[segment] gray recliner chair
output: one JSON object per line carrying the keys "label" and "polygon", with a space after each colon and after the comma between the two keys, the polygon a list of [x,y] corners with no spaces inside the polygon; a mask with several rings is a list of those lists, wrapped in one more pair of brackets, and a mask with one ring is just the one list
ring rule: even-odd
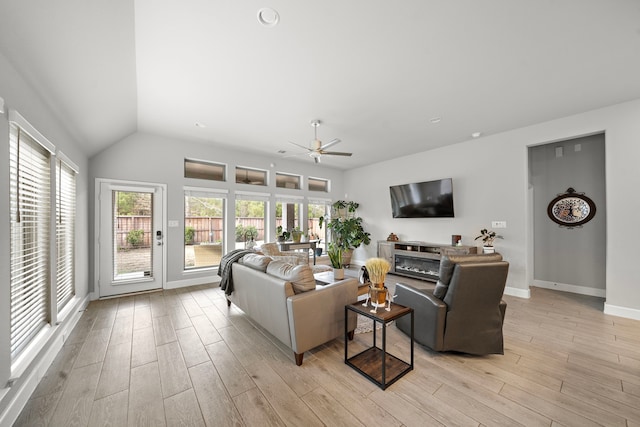
{"label": "gray recliner chair", "polygon": [[[440,263],[439,279],[435,286],[413,286],[402,283],[396,283],[394,302],[413,308],[415,319],[414,337],[415,341],[436,351],[454,351],[477,355],[504,354],[502,328],[507,305],[502,299],[507,277],[509,264],[503,260],[501,254],[495,254],[443,256]],[[405,316],[396,321],[397,327],[406,334],[410,334],[410,318]]]}

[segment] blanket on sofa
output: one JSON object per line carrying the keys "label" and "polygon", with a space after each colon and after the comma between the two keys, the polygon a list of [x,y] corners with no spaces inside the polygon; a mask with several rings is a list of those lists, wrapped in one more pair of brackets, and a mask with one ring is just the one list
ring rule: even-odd
{"label": "blanket on sofa", "polygon": [[218,274],[221,278],[220,287],[225,291],[225,295],[230,295],[233,291],[232,264],[237,261],[245,255],[253,252],[248,250],[240,249],[236,249],[222,256],[218,270]]}

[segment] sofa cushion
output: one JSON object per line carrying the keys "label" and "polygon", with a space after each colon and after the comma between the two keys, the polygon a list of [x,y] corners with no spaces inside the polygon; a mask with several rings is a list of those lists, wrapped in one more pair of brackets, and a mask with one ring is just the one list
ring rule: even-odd
{"label": "sofa cushion", "polygon": [[243,264],[249,267],[262,272],[266,271],[268,264],[273,260],[269,257],[264,255],[256,254],[247,254],[242,257],[240,261]]}
{"label": "sofa cushion", "polygon": [[289,256],[276,256],[278,255],[269,257],[273,260],[281,261],[292,265],[306,265],[307,263],[306,264],[302,258],[301,260],[301,257],[291,255]]}
{"label": "sofa cushion", "polygon": [[493,262],[502,260],[502,256],[496,252],[492,254],[481,254],[459,255],[442,256],[440,261],[439,278],[433,292],[434,296],[440,299],[444,298],[448,289],[450,281],[453,275],[455,264],[467,262]]}
{"label": "sofa cushion", "polygon": [[314,290],[316,285],[312,270],[308,265],[294,265],[278,260],[274,260],[268,264],[266,273],[292,283],[293,289],[296,294],[312,290]]}

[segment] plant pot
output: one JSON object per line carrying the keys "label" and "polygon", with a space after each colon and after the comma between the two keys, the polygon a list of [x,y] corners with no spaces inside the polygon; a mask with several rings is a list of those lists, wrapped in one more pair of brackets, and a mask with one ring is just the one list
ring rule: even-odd
{"label": "plant pot", "polygon": [[495,248],[492,246],[483,246],[483,252],[484,254],[488,254],[495,253]]}
{"label": "plant pot", "polygon": [[334,275],[334,280],[343,280],[345,276],[344,275],[344,269],[342,268],[335,268],[333,269]]}
{"label": "plant pot", "polygon": [[383,283],[381,284],[377,284],[371,283],[369,290],[370,298],[372,306],[377,307],[384,307],[386,302],[387,290]]}
{"label": "plant pot", "polygon": [[303,232],[298,232],[294,231],[291,236],[293,241],[293,242],[298,243],[301,241],[302,233]]}
{"label": "plant pot", "polygon": [[316,256],[318,257],[322,256],[323,250],[322,248],[318,247],[316,247],[315,250]]}
{"label": "plant pot", "polygon": [[353,253],[353,249],[344,249],[342,255],[342,263],[344,266],[348,266],[350,265]]}

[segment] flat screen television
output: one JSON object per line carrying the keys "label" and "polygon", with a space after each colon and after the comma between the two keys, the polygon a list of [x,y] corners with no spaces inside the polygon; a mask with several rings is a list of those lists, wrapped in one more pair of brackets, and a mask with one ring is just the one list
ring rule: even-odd
{"label": "flat screen television", "polygon": [[452,178],[448,178],[438,180],[423,182],[390,186],[390,192],[393,218],[423,218],[446,217],[454,217]]}

